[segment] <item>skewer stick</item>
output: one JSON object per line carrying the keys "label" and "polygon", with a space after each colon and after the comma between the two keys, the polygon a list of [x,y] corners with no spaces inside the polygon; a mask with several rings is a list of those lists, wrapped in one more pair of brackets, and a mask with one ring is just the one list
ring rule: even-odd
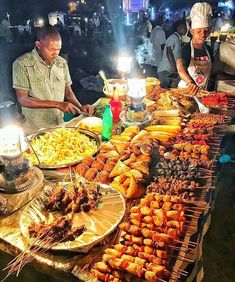
{"label": "skewer stick", "polygon": [[201,211],[197,211],[192,209],[187,209],[187,211],[199,214],[200,216],[202,212]]}
{"label": "skewer stick", "polygon": [[[172,272],[173,274],[177,273],[175,274],[179,273],[180,276],[184,276],[187,277],[188,275],[188,274],[180,272],[177,272],[173,270]],[[179,278],[180,278],[180,277],[179,276]]]}
{"label": "skewer stick", "polygon": [[168,246],[172,249],[174,249],[179,251],[183,250],[181,251],[187,252],[192,251],[195,249],[188,248],[183,246],[179,247],[174,246],[170,245]]}
{"label": "skewer stick", "polygon": [[195,219],[199,219],[199,216],[193,215],[185,214],[186,217],[194,218]]}

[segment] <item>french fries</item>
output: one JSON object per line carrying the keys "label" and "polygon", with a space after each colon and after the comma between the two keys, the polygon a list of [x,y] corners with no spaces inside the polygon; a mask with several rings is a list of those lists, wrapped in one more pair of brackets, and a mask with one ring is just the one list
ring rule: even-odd
{"label": "french fries", "polygon": [[[90,138],[86,135],[81,133],[77,130],[72,128],[58,128],[53,131],[49,131],[44,134],[33,140],[32,140],[31,144],[39,159],[41,164],[46,165],[57,165],[68,164],[83,159],[83,157],[91,155],[95,153],[98,149],[95,139]],[[38,161],[33,151],[30,151],[30,153],[25,153],[25,157],[29,159],[32,163],[38,165]]]}

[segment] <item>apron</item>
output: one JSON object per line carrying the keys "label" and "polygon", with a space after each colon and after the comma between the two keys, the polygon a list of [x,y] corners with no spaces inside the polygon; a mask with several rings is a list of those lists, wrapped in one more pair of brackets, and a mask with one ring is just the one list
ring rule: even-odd
{"label": "apron", "polygon": [[[191,41],[190,47],[191,45],[191,58],[190,63],[188,69],[187,69],[189,74],[195,82],[199,88],[205,89],[207,86],[211,70],[212,64],[210,55],[206,47],[205,48],[207,54],[208,60],[203,61],[197,60],[194,59],[194,49]],[[178,85],[179,88],[187,88],[187,84],[185,81],[181,80]]]}

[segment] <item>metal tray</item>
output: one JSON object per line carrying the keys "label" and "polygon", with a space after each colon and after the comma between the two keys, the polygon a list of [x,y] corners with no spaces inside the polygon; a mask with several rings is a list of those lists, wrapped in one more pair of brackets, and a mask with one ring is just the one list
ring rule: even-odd
{"label": "metal tray", "polygon": [[[73,127],[64,127],[67,129],[74,129],[79,132],[92,138],[96,141],[97,146],[97,150],[91,155],[95,155],[98,152],[101,145],[101,140],[97,134],[92,131],[85,129]],[[82,160],[80,155],[79,160],[72,161],[71,163],[55,165],[49,165],[42,163],[37,163],[39,164],[34,163],[32,164],[42,169],[56,169],[68,167],[77,164]],[[63,127],[55,127],[57,128],[43,129],[31,134],[32,135],[27,136],[26,141],[30,143],[41,135],[43,135],[47,133],[48,132],[52,132],[58,129]],[[33,149],[31,145],[29,143],[29,147],[32,152],[33,150],[31,149]],[[25,154],[26,159],[27,158],[27,154]]]}
{"label": "metal tray", "polygon": [[[61,243],[59,243],[51,248],[53,250],[63,250],[75,252],[87,252],[95,245],[103,241],[107,235],[111,233],[115,229],[122,219],[125,213],[125,201],[123,197],[119,192],[108,186],[100,185],[100,191],[102,195],[100,204],[97,209],[92,210],[88,213],[80,212],[75,214],[73,221],[74,226],[86,225],[87,230],[74,240]],[[31,244],[35,244],[35,239],[30,238],[28,231],[29,226],[34,222],[39,223],[43,221],[50,222],[62,216],[60,212],[50,212],[45,210],[43,203],[48,194],[53,191],[54,188],[50,186],[46,186],[43,194],[40,195],[24,209],[20,218],[20,228],[23,235],[29,242]]]}

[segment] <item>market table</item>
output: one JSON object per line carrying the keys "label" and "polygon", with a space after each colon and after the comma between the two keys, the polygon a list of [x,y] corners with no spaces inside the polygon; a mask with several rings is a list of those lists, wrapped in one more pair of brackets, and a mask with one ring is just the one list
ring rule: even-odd
{"label": "market table", "polygon": [[[184,235],[183,243],[178,252],[178,256],[184,259],[176,259],[173,267],[174,271],[187,271],[187,277],[183,278],[183,280],[190,281],[197,279],[201,281],[203,275],[203,271],[201,265],[202,246],[203,238],[207,231],[211,220],[211,208],[213,208],[215,196],[214,183],[212,180],[211,176],[207,175],[208,180],[204,183],[205,187],[200,195],[200,199],[203,199],[203,207],[206,209],[201,212],[199,217],[192,216],[190,224],[196,227],[193,232],[188,230]],[[36,255],[35,259],[38,266],[47,269],[54,269],[63,273],[70,273],[82,281],[96,281],[97,279],[91,274],[90,269],[96,261],[100,261],[104,250],[111,247],[118,241],[120,233],[118,227],[115,232],[110,235],[104,240],[102,244],[92,248],[87,254],[73,254],[66,252],[48,252]],[[2,251],[15,255],[26,249],[28,244],[22,235],[19,226],[19,219],[23,208],[20,209],[20,210],[9,216],[3,217],[0,220],[0,236],[1,242],[0,247]],[[127,215],[131,206],[138,205],[138,201],[129,200]],[[219,151],[217,147],[213,154],[213,159],[215,163],[216,161]],[[200,200],[198,203],[202,209],[202,204]],[[189,250],[186,255],[185,249]],[[124,218],[124,222],[129,220]],[[45,176],[48,177],[48,176],[45,172]]]}
{"label": "market table", "polygon": [[[35,260],[32,264],[38,271],[42,270],[42,274],[50,275],[56,282],[59,276],[60,281],[67,281],[68,277],[72,282],[75,278],[67,275],[70,273],[82,281],[97,281],[92,275],[91,277],[89,265],[101,258],[103,251],[114,244],[117,240],[116,236],[116,232],[112,233],[109,237],[105,239],[104,243],[93,248],[86,254],[66,253],[66,254],[58,252],[52,252],[48,251],[39,255],[35,255]],[[20,229],[19,221],[23,208],[19,210],[11,215],[0,219],[0,248],[1,252],[8,253],[15,256],[17,255],[28,247],[28,242],[23,236]],[[202,277],[202,273],[198,272],[198,264],[200,264],[202,240],[203,236],[198,237],[199,248],[189,253],[187,257],[196,261],[195,265],[192,269],[187,281],[193,281],[198,275]],[[204,236],[208,228],[210,219],[208,217],[201,232]],[[187,240],[191,240],[189,236]],[[1,273],[2,277],[4,277]]]}

